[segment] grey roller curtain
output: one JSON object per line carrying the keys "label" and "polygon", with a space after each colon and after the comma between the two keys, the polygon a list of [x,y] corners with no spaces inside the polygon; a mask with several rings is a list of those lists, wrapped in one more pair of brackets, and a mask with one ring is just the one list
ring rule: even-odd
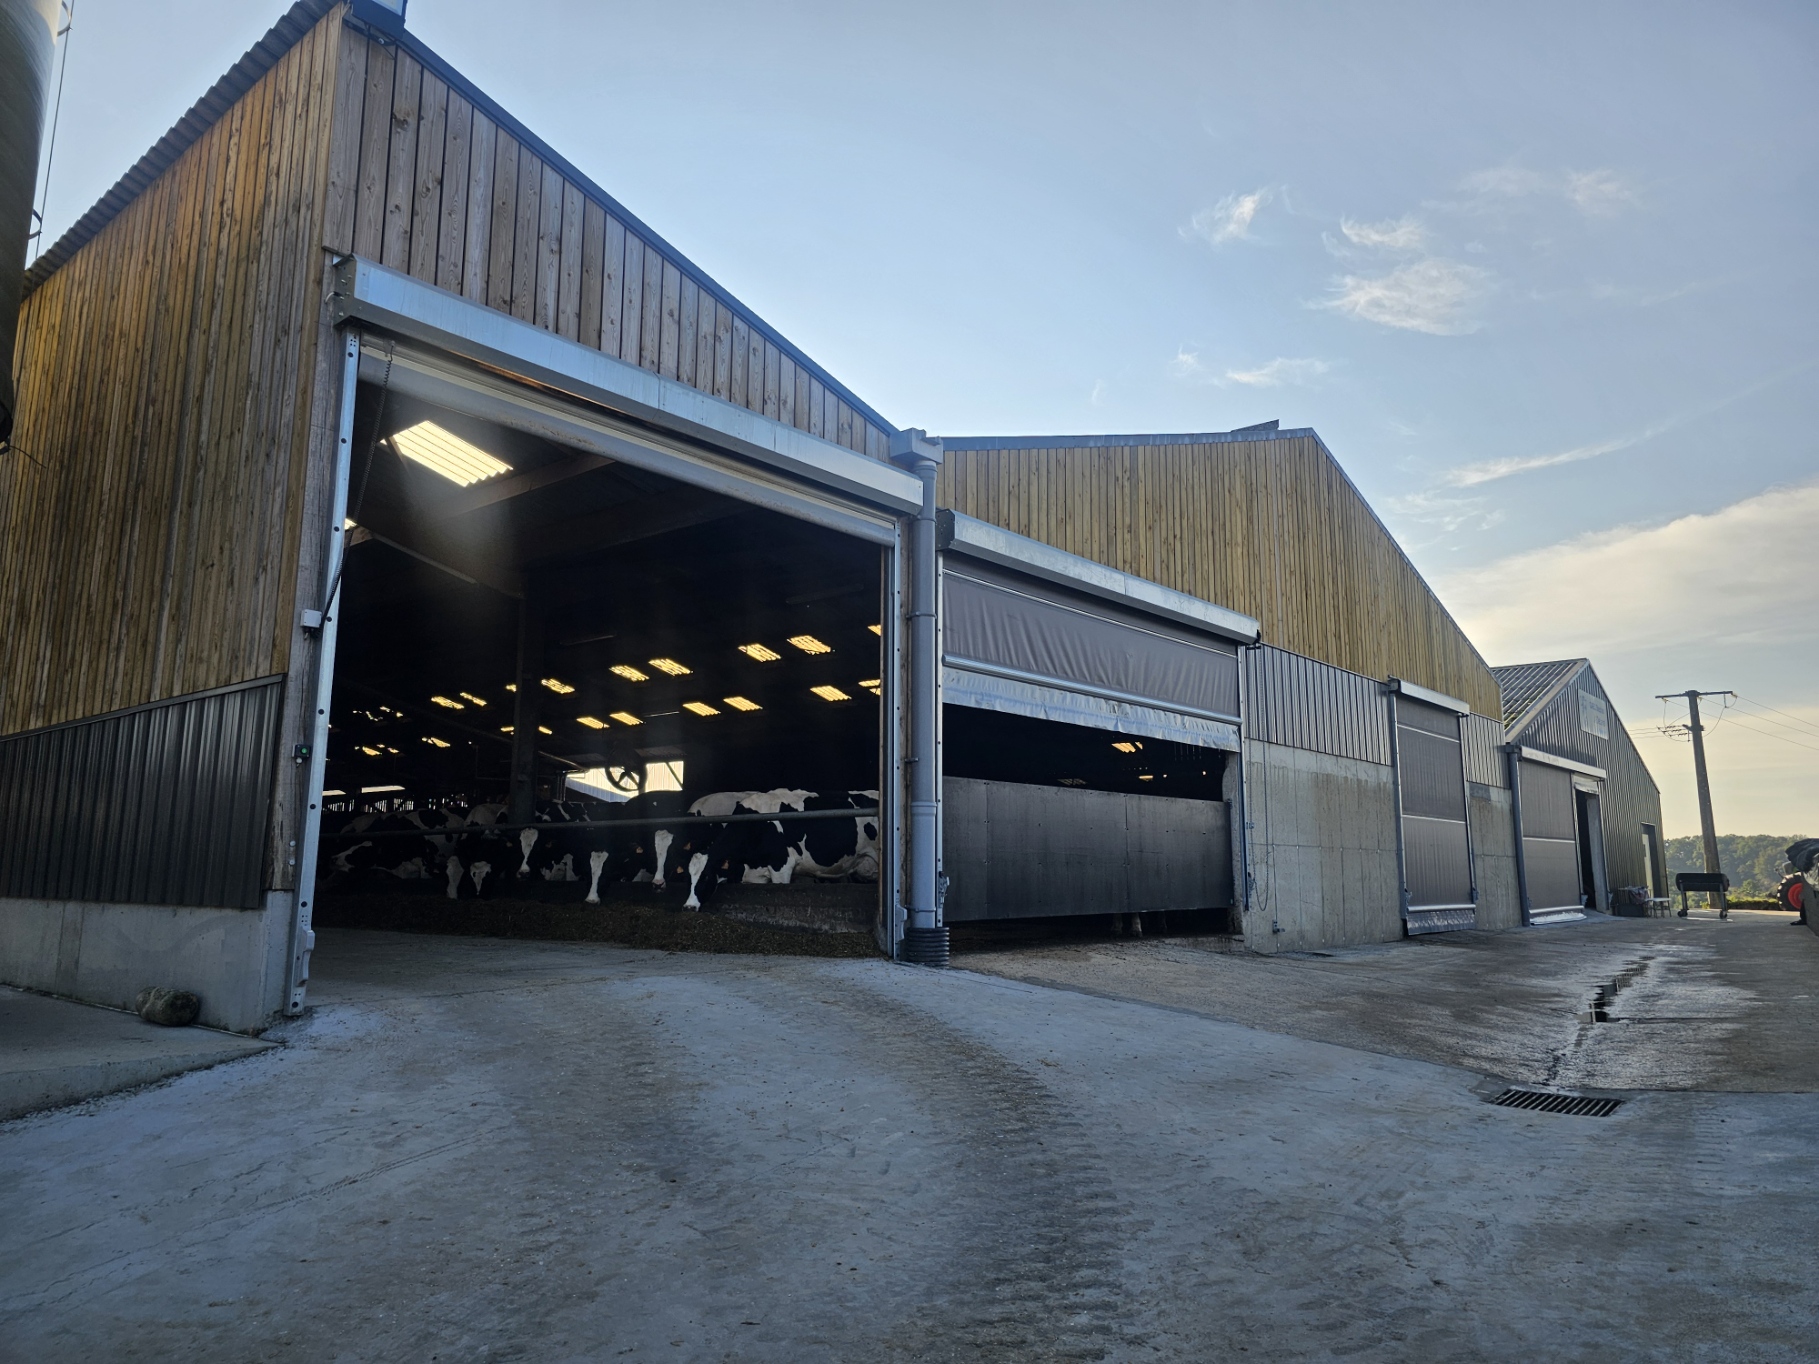
{"label": "grey roller curtain", "polygon": [[1570,771],[1525,760],[1518,762],[1522,809],[1523,851],[1531,914],[1582,907],[1574,793]]}
{"label": "grey roller curtain", "polygon": [[1046,585],[968,564],[949,565],[944,575],[943,651],[949,665],[1208,718],[1235,720],[1238,713],[1237,652],[1232,644],[1161,624],[1107,604],[1073,597]]}
{"label": "grey roller curtain", "polygon": [[1458,714],[1399,695],[1395,701],[1397,725],[1397,760],[1404,847],[1404,872],[1410,911],[1470,907],[1473,901],[1462,748]]}

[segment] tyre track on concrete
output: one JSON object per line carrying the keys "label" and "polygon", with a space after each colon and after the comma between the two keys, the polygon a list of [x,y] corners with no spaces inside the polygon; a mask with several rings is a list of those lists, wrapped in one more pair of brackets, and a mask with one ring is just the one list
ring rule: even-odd
{"label": "tyre track on concrete", "polygon": [[919,1156],[945,1166],[945,1180],[928,1180],[929,1192],[946,1202],[915,1204],[923,1241],[949,1248],[944,1262],[929,1261],[908,1273],[902,1286],[905,1311],[874,1345],[881,1356],[906,1359],[1093,1360],[1126,1356],[1141,1347],[1147,1335],[1123,1280],[1123,1247],[1142,1230],[1105,1168],[1105,1153],[1085,1126],[1037,1076],[929,1011],[862,985],[845,975],[814,984],[797,979],[765,981],[767,990],[795,997],[801,1013],[820,1012],[840,1034],[860,1044],[861,1060],[907,1088],[926,1117],[915,1132]]}

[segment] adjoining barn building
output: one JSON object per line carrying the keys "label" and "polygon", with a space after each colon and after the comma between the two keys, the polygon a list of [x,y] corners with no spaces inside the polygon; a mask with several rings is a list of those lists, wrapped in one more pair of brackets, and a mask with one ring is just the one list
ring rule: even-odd
{"label": "adjoining barn building", "polygon": [[[198,989],[210,1022],[249,1029],[304,1003],[317,893],[351,843],[336,832],[357,811],[478,809],[513,834],[553,798],[814,790],[831,807],[807,813],[877,840],[841,862],[882,950],[909,960],[943,960],[948,921],[1185,910],[1220,916],[1263,952],[1523,922],[1503,690],[1314,432],[1266,426],[1194,435],[935,439],[890,423],[418,41],[384,4],[303,0],[26,275],[15,448],[0,464],[0,828],[0,980],[113,1003],[156,981]],[[644,822],[684,842],[704,827],[668,808]]]}
{"label": "adjoining barn building", "polygon": [[1510,768],[1515,776],[1518,865],[1531,923],[1576,915],[1583,905],[1626,905],[1617,892],[1642,890],[1649,901],[1667,900],[1659,790],[1587,658],[1500,667],[1494,670],[1503,691]]}

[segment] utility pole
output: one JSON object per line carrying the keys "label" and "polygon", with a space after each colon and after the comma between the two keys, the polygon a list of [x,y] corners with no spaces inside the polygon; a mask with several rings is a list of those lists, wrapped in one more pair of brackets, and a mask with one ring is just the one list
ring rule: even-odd
{"label": "utility pole", "polygon": [[[1715,830],[1703,738],[1704,728],[1700,720],[1699,700],[1705,696],[1735,696],[1734,692],[1724,691],[1704,692],[1690,690],[1677,694],[1658,695],[1656,700],[1685,699],[1689,707],[1688,729],[1691,736],[1694,756],[1696,781],[1706,873],[1719,874],[1721,869]],[[1723,891],[1715,892],[1716,904],[1723,916],[1728,916],[1728,901]]]}

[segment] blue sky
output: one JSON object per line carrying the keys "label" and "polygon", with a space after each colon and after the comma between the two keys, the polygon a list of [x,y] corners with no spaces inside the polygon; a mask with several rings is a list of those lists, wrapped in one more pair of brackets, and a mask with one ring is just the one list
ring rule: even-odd
{"label": "blue sky", "polygon": [[[412,0],[411,27],[645,220],[897,423],[961,434],[1219,430],[1270,418],[1315,427],[1493,663],[1590,654],[1663,786],[1670,835],[1696,831],[1686,747],[1657,734],[1660,691],[1733,687],[1744,696],[1711,741],[1721,831],[1819,832],[1819,438],[1819,270],[1811,245],[1819,179],[1819,10],[1807,4],[1014,4],[532,5]],[[48,212],[52,236],[76,217],[272,22],[277,4],[79,0]]]}

